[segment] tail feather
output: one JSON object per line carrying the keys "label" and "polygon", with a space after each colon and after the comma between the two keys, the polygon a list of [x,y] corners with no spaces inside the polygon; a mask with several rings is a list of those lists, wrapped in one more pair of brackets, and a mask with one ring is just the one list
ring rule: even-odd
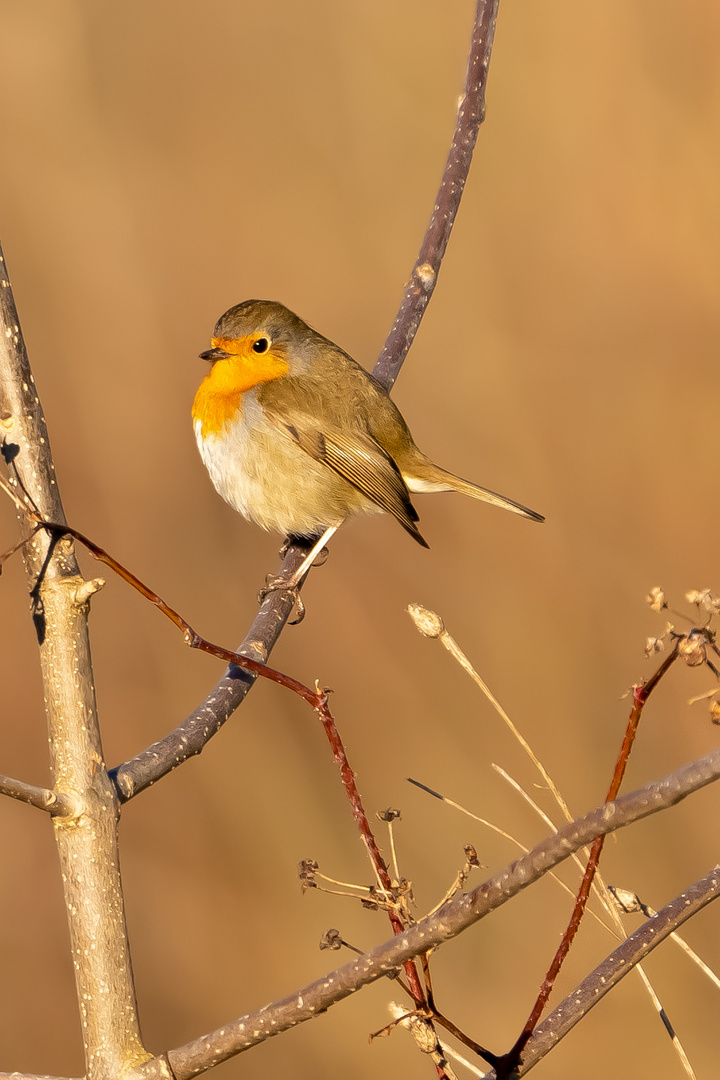
{"label": "tail feather", "polygon": [[453,490],[520,515],[534,521],[541,522],[545,520],[544,516],[510,499],[488,489],[479,486],[463,479],[433,464],[432,472],[423,477],[402,475],[410,492],[415,493],[448,491]]}

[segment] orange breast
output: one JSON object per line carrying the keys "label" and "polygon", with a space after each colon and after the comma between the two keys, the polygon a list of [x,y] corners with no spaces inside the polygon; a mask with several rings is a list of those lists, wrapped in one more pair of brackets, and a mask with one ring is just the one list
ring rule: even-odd
{"label": "orange breast", "polygon": [[213,347],[224,348],[233,354],[227,358],[216,361],[198,389],[193,405],[192,414],[194,422],[200,426],[200,437],[205,438],[219,433],[227,421],[239,418],[242,395],[261,383],[271,381],[284,375],[288,369],[287,362],[271,352],[258,355],[251,350],[251,338],[231,340],[212,338]]}
{"label": "orange breast", "polygon": [[241,407],[240,399],[244,391],[238,388],[224,392],[220,392],[214,387],[211,373],[202,382],[195,396],[192,410],[193,422],[200,422],[200,433],[203,438],[216,434],[222,429],[227,420],[231,420],[238,414]]}

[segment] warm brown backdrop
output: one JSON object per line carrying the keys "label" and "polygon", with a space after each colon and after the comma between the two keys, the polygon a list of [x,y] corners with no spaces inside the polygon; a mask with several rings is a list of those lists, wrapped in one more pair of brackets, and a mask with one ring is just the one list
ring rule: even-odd
{"label": "warm brown backdrop", "polygon": [[[423,911],[443,894],[470,840],[493,869],[514,856],[512,847],[404,783],[414,775],[533,843],[545,830],[489,768],[497,760],[530,787],[537,779],[489,706],[437,646],[419,638],[403,609],[416,599],[438,609],[580,812],[603,796],[629,704],[619,695],[650,670],[643,639],[664,625],[642,602],[648,587],[661,583],[678,605],[687,587],[720,586],[716,545],[720,203],[720,12],[714,0],[505,1],[501,9],[488,91],[488,117],[438,288],[395,393],[421,445],[444,464],[545,512],[543,528],[452,495],[418,500],[430,553],[412,544],[393,521],[367,520],[349,526],[307,588],[308,619],[285,634],[273,660],[294,675],[334,686],[333,703],[369,807],[402,806],[399,851]],[[279,298],[371,367],[386,335],[426,224],[452,129],[472,19],[473,3],[222,2],[5,0],[0,6],[0,228],[70,520],[120,556],[211,638],[230,646],[243,636],[264,574],[276,566],[276,540],[239,520],[212,491],[193,444],[188,413],[213,322],[226,307],[250,296]],[[368,880],[368,870],[320,731],[306,707],[281,690],[263,684],[204,755],[130,805],[121,831],[130,926],[146,1042],[153,1051],[177,1044],[300,985],[334,963],[315,943],[329,925],[363,947],[387,937],[387,923],[335,897],[299,896],[294,864],[312,855],[336,878]],[[48,821],[33,809],[2,803],[1,1068],[79,1074],[82,1062],[62,899]],[[114,764],[178,723],[219,674],[213,660],[185,652],[177,633],[119,581],[95,600],[92,628],[107,759]],[[436,990],[444,1011],[498,1051],[518,1032],[568,911],[568,900],[547,882],[445,950],[436,959]],[[384,982],[318,1020],[223,1067],[221,1078],[430,1076],[402,1033],[368,1047],[365,1033],[386,1023]],[[717,792],[709,791],[608,845],[605,873],[659,907],[716,861]],[[681,1075],[657,1018],[632,977],[538,1070],[538,1076],[600,1078],[616,1071],[640,1077]],[[2,574],[2,770],[42,784],[48,780],[41,692],[21,562]],[[650,708],[628,780],[639,784],[715,746],[719,732],[687,698],[710,687],[710,675],[678,669]],[[672,945],[647,965],[701,1077],[717,1068],[717,996]],[[711,909],[687,929],[687,937],[718,967],[718,912]],[[610,948],[608,936],[588,925],[564,988]],[[1,548],[15,540],[14,514],[3,508]]]}

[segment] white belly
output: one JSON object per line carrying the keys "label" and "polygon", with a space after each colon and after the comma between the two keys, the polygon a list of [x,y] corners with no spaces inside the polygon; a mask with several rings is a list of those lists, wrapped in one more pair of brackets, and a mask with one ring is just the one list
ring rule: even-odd
{"label": "white belly", "polygon": [[236,510],[265,529],[275,530],[284,534],[311,535],[340,524],[350,512],[380,512],[377,507],[326,466],[315,461],[267,420],[252,391],[244,394],[241,417],[227,422],[218,433],[202,438],[200,421],[195,422],[195,433],[201,457],[219,494]]}

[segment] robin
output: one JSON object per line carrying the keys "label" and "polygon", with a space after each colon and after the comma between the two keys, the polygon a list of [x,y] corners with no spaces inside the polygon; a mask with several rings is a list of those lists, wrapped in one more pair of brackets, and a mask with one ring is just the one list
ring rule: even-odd
{"label": "robin", "polygon": [[230,308],[216,323],[210,349],[199,355],[211,365],[195,396],[192,413],[200,455],[219,494],[235,509],[262,527],[295,537],[312,538],[322,535],[291,579],[272,582],[271,587],[293,588],[298,584],[327,540],[348,517],[361,513],[389,512],[420,545],[429,547],[417,526],[418,515],[410,498],[413,493],[457,491],[541,523],[543,516],[507,498],[458,477],[436,465],[417,448],[404,418],[384,388],[348,354],[278,302],[249,300]]}

